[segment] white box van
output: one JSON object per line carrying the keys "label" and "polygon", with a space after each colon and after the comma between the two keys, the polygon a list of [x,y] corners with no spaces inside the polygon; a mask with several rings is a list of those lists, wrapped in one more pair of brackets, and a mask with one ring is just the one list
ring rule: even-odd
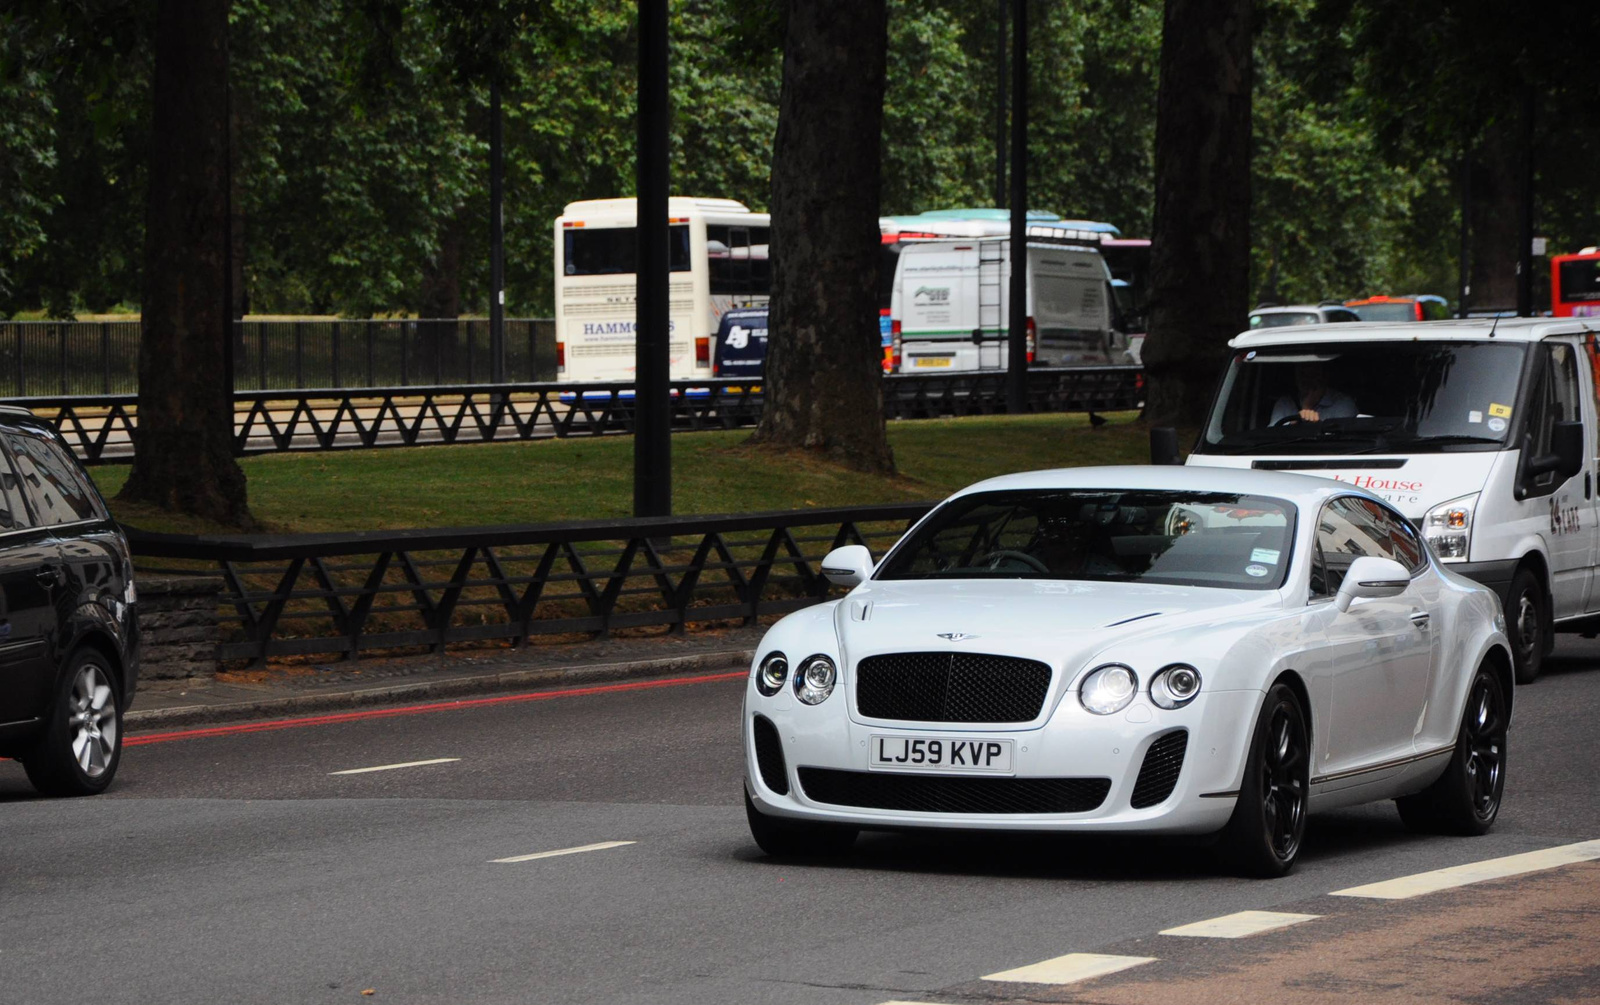
{"label": "white box van", "polygon": [[1207,423],[1188,464],[1294,471],[1333,478],[1381,494],[1418,526],[1443,563],[1500,593],[1514,646],[1518,681],[1535,678],[1557,632],[1600,631],[1600,503],[1597,499],[1598,324],[1562,319],[1507,318],[1387,324],[1347,323],[1268,329],[1238,335]]}
{"label": "white box van", "polygon": [[[1010,240],[996,237],[904,242],[899,253],[891,299],[892,326],[901,342],[901,372],[965,371],[1003,369],[1007,366],[1009,326]],[[1096,245],[1039,238],[1029,240],[1027,258],[1030,361],[1041,366],[1132,363],[1127,336],[1115,326],[1110,272]]]}

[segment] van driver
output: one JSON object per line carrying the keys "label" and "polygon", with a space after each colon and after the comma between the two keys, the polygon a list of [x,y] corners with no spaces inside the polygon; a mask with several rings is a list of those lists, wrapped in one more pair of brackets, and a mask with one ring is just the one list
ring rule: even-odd
{"label": "van driver", "polygon": [[1346,394],[1328,386],[1324,365],[1319,361],[1296,363],[1294,370],[1295,381],[1299,397],[1282,396],[1274,405],[1269,424],[1275,426],[1293,416],[1302,421],[1315,422],[1327,419],[1355,417],[1358,413],[1355,402]]}

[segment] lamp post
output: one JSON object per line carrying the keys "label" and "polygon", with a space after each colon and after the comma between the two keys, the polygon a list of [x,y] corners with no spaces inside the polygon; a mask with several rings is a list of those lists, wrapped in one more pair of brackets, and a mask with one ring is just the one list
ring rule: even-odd
{"label": "lamp post", "polygon": [[669,299],[667,81],[667,0],[637,0],[639,34],[636,232],[636,333],[634,472],[634,515],[640,517],[671,515],[671,433]]}
{"label": "lamp post", "polygon": [[1026,410],[1027,266],[1027,15],[1026,0],[1013,0],[1011,156],[1011,213],[1008,362],[1006,388],[1007,412],[1018,415]]}

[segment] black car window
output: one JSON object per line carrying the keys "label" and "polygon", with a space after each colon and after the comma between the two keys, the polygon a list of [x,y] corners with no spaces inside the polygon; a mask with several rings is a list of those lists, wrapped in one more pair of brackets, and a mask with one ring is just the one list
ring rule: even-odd
{"label": "black car window", "polygon": [[1414,574],[1426,567],[1426,558],[1417,535],[1408,523],[1377,501],[1354,496],[1347,496],[1332,500],[1324,506],[1318,522],[1317,548],[1325,563],[1322,586],[1326,596],[1337,593],[1347,569],[1357,557],[1379,557],[1397,561]]}
{"label": "black car window", "polygon": [[42,525],[58,525],[107,517],[96,494],[90,486],[76,461],[67,455],[63,446],[40,435],[16,431],[7,431],[5,438],[16,464],[17,473]]}
{"label": "black car window", "polygon": [[20,481],[9,459],[4,454],[0,454],[0,532],[23,529],[34,526],[26,507]]}

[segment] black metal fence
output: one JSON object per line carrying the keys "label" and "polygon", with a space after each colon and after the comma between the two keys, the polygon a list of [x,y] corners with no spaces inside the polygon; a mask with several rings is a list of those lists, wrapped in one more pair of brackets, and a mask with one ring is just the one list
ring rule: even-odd
{"label": "black metal fence", "polygon": [[259,662],[273,656],[338,653],[353,659],[363,651],[505,639],[521,642],[540,634],[586,632],[603,634],[619,628],[668,626],[680,631],[691,622],[753,619],[799,609],[827,597],[830,585],[819,573],[821,558],[832,548],[855,542],[881,555],[931,504],[912,503],[726,516],[695,516],[531,526],[276,536],[197,537],[132,531],[130,536],[139,570],[149,573],[220,573],[223,580],[221,658]]}
{"label": "black metal fence", "polygon": [[[350,390],[242,391],[235,395],[235,444],[238,454],[372,448],[632,433],[635,415],[631,383],[530,384],[388,387]],[[137,422],[137,398],[131,394],[38,397],[25,402],[36,414],[54,423],[85,463],[125,462],[133,455],[132,434]],[[885,416],[898,419],[991,414],[1005,411],[1004,373],[894,375],[883,379]],[[1028,409],[1037,412],[1110,411],[1135,409],[1142,399],[1142,370],[1133,366],[1036,368],[1027,372]],[[726,379],[672,382],[673,422],[677,430],[727,429],[754,426],[764,405],[761,388],[746,381]]]}
{"label": "black metal fence", "polygon": [[[489,324],[487,320],[246,320],[235,324],[235,389],[248,390],[375,387],[487,383],[491,375]],[[0,398],[137,393],[140,322],[0,322]],[[505,324],[506,379],[519,382],[552,381],[556,374],[555,327],[551,319],[506,319]]]}

